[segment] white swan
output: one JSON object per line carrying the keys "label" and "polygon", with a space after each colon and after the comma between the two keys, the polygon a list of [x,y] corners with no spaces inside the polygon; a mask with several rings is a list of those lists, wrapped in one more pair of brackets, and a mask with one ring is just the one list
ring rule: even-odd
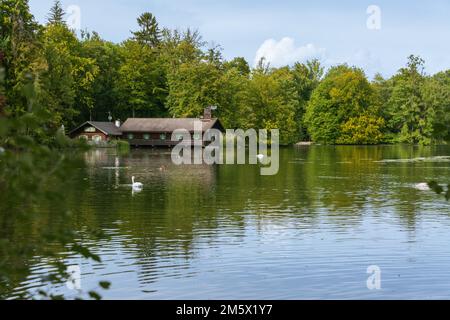
{"label": "white swan", "polygon": [[141,189],[143,188],[143,184],[139,182],[135,182],[135,178],[136,177],[132,176],[132,188],[135,189]]}
{"label": "white swan", "polygon": [[132,196],[133,196],[142,192],[144,190],[141,188],[132,188]]}
{"label": "white swan", "polygon": [[428,184],[429,183],[419,183],[415,185],[414,188],[421,191],[427,191],[431,190]]}

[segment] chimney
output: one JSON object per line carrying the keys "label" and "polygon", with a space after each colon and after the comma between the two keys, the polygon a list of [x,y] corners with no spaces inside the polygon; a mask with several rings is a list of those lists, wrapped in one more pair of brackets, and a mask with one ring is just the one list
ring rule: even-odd
{"label": "chimney", "polygon": [[121,122],[118,118],[115,122],[115,126],[118,128],[120,128],[121,124]]}
{"label": "chimney", "polygon": [[204,120],[208,120],[208,121],[212,119],[212,108],[210,107],[208,107],[204,109],[203,121]]}

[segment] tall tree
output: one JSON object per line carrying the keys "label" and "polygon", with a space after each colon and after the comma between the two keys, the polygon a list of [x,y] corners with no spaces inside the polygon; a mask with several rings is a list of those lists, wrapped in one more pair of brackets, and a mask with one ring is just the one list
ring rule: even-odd
{"label": "tall tree", "polygon": [[148,45],[152,47],[156,47],[160,44],[162,33],[158,25],[157,21],[155,17],[152,13],[146,12],[141,15],[137,20],[140,30],[133,33],[134,37],[139,43]]}
{"label": "tall tree", "polygon": [[60,1],[56,0],[50,10],[50,12],[47,19],[49,24],[65,24],[65,20],[64,19],[65,13]]}
{"label": "tall tree", "polygon": [[408,63],[406,67],[401,69],[398,74],[393,77],[393,85],[392,94],[388,103],[388,107],[390,111],[389,125],[398,133],[398,141],[408,143],[430,144],[432,139],[433,131],[433,121],[435,114],[433,108],[425,103],[423,95],[423,90],[426,79],[424,72],[424,60],[417,56],[411,55],[408,59]]}
{"label": "tall tree", "polygon": [[437,142],[450,141],[450,69],[444,72],[440,72],[426,80],[423,90],[423,95],[426,106],[427,104],[427,109],[432,109],[435,115],[432,120],[433,134],[432,133],[433,139]]}
{"label": "tall tree", "polygon": [[169,94],[167,102],[171,115],[178,117],[196,117],[201,115],[204,108],[210,105],[217,105],[219,102],[220,81],[222,74],[220,70],[215,64],[204,61],[193,61],[182,64],[171,72],[168,75]]}
{"label": "tall tree", "polygon": [[103,40],[97,33],[93,32],[92,34],[86,34],[81,43],[81,54],[83,58],[93,59],[98,67],[98,73],[91,85],[90,94],[92,101],[93,108],[81,108],[80,113],[77,117],[77,123],[81,123],[85,120],[91,118],[100,121],[107,121],[110,112],[116,119],[121,117],[121,111],[118,107],[118,92],[116,86],[119,75],[119,70],[123,63],[119,45]]}
{"label": "tall tree", "polygon": [[251,72],[250,67],[247,61],[242,57],[236,57],[230,61],[226,61],[224,64],[225,69],[228,70],[232,68],[234,68],[238,71],[240,75],[244,76],[248,76]]}
{"label": "tall tree", "polygon": [[380,73],[376,73],[371,83],[371,84],[376,96],[376,102],[380,113],[386,120],[389,116],[389,110],[385,107],[387,106],[392,93],[392,79],[385,79]]}
{"label": "tall tree", "polygon": [[42,36],[43,41],[44,55],[47,61],[48,67],[41,77],[41,90],[40,101],[43,105],[47,105],[52,112],[53,125],[58,128],[62,123],[67,127],[74,125],[74,119],[81,110],[88,110],[89,114],[94,107],[92,96],[92,84],[98,72],[98,68],[94,59],[82,56],[82,47],[79,41],[73,32],[65,24],[51,24],[46,26]]}
{"label": "tall tree", "polygon": [[250,68],[247,62],[244,58],[239,57],[223,63],[223,73],[220,80],[220,84],[218,108],[216,112],[217,116],[220,117],[221,121],[226,128],[238,128],[242,127],[243,121],[247,116],[243,111],[245,110],[245,99],[250,80]]}
{"label": "tall tree", "polygon": [[7,108],[14,116],[24,112],[27,104],[23,96],[22,91],[31,78],[38,79],[40,74],[46,67],[46,63],[42,56],[41,47],[39,40],[39,35],[40,27],[36,22],[30,12],[27,0],[2,0],[0,3],[0,48],[3,52],[4,60],[4,73],[6,98],[9,102]]}
{"label": "tall tree", "polygon": [[164,29],[162,33],[163,35],[163,39],[160,46],[159,54],[163,60],[167,73],[175,71],[182,63],[190,63],[194,61],[199,61],[205,58],[204,52],[202,50],[206,43],[202,39],[201,35],[198,31],[189,29],[185,31]]}
{"label": "tall tree", "polygon": [[244,93],[244,101],[242,105],[241,118],[241,126],[244,128],[267,129],[280,129],[280,144],[290,144],[298,141],[298,126],[295,120],[295,114],[298,107],[298,101],[294,78],[288,67],[277,69],[269,69],[263,68],[254,70],[249,83]]}
{"label": "tall tree", "polygon": [[132,116],[159,117],[166,115],[164,104],[167,94],[167,81],[163,65],[160,58],[152,48],[148,46],[132,40],[128,40],[120,47],[120,52],[122,63],[118,71],[116,86],[118,102],[118,106],[122,111],[120,116],[124,118]]}
{"label": "tall tree", "polygon": [[299,128],[298,133],[299,133],[298,140],[304,140],[309,139],[309,137],[304,119],[307,104],[311,97],[312,93],[319,83],[322,77],[323,77],[324,69],[321,65],[319,60],[315,59],[306,62],[305,64],[301,63],[296,63],[292,69],[299,103],[296,112],[295,120],[298,124]]}

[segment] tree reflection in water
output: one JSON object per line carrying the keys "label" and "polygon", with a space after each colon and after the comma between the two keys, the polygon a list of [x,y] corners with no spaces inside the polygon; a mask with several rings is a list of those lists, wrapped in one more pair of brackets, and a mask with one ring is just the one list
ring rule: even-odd
{"label": "tree reflection in water", "polygon": [[[272,266],[270,255],[276,260],[277,252],[267,252],[267,259],[254,254],[260,250],[265,250],[290,239],[285,248],[296,247],[305,259],[315,251],[327,253],[328,257],[338,253],[323,245],[323,241],[336,238],[335,245],[340,245],[341,254],[347,253],[350,261],[362,255],[355,248],[370,236],[371,222],[396,231],[395,238],[404,231],[414,242],[416,226],[422,222],[424,213],[442,221],[441,211],[449,205],[431,193],[420,192],[412,187],[416,182],[440,177],[449,164],[432,162],[422,163],[382,162],[386,159],[403,159],[448,154],[449,148],[424,148],[393,146],[369,147],[315,147],[285,148],[281,150],[280,171],[276,177],[259,176],[259,167],[250,165],[212,166],[203,165],[177,166],[172,164],[169,150],[133,150],[128,154],[120,155],[114,150],[107,149],[90,151],[85,156],[87,167],[79,170],[78,175],[65,186],[65,205],[73,214],[63,223],[70,223],[75,230],[103,230],[106,236],[99,240],[86,236],[82,241],[96,254],[104,258],[102,263],[85,263],[83,267],[87,284],[92,282],[88,274],[109,276],[112,283],[110,297],[125,297],[128,293],[167,297],[171,291],[181,297],[193,290],[181,285],[216,270],[217,263],[230,272],[244,272],[253,265],[245,258],[252,259],[254,268],[266,264],[275,270],[284,266]],[[145,185],[142,192],[132,196],[129,184],[133,175]],[[284,261],[288,264],[298,257],[292,251],[286,251]],[[17,284],[24,280],[30,273],[16,273]],[[57,227],[60,220],[50,222]],[[26,265],[34,265],[30,257]],[[76,258],[75,254],[69,253],[69,257]],[[50,215],[52,206],[46,208]],[[316,240],[316,234],[324,234]],[[223,286],[228,286],[224,277]],[[136,282],[140,288],[134,288]]]}

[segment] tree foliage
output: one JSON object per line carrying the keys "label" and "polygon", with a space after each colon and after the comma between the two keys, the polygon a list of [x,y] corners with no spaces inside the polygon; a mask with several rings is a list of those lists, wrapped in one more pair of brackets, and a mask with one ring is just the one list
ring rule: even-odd
{"label": "tree foliage", "polygon": [[299,102],[297,98],[297,94],[294,77],[289,68],[282,68],[268,71],[259,69],[253,71],[252,77],[248,84],[247,89],[244,94],[245,99],[243,105],[244,111],[241,124],[243,128],[274,129],[280,129],[280,142],[283,144],[289,144],[296,140],[298,133],[298,126],[295,120],[295,116],[298,109]]}
{"label": "tree foliage", "polygon": [[65,20],[64,19],[65,13],[60,1],[56,0],[50,10],[50,12],[48,16],[48,24],[65,24]]}
{"label": "tree foliage", "polygon": [[308,131],[314,141],[329,144],[337,143],[341,139],[342,127],[351,118],[358,117],[363,114],[373,114],[372,108],[375,100],[374,91],[364,74],[362,70],[342,65],[330,69],[325,77],[314,92],[308,104],[305,117],[305,121],[308,127]]}
{"label": "tree foliage", "polygon": [[165,74],[162,68],[159,67],[160,60],[153,48],[147,46],[135,41],[127,41],[122,44],[119,51],[122,62],[118,70],[116,85],[116,89],[118,101],[117,103],[122,115],[148,117],[156,117],[161,116],[165,113],[164,106],[166,95],[166,85]]}
{"label": "tree foliage", "polygon": [[137,20],[140,30],[133,33],[135,40],[141,44],[147,45],[153,47],[158,46],[161,40],[162,33],[160,29],[156,19],[152,13],[146,12],[141,15]]}
{"label": "tree foliage", "polygon": [[341,133],[339,138],[337,141],[338,144],[363,145],[379,144],[379,143],[383,142],[383,133],[385,126],[384,119],[380,117],[376,117],[372,115],[362,115],[350,118],[348,121],[341,125]]}
{"label": "tree foliage", "polygon": [[107,121],[110,114],[116,118],[124,118],[128,115],[126,110],[122,110],[118,105],[119,97],[119,93],[117,89],[117,82],[119,78],[119,71],[123,61],[120,47],[110,42],[104,40],[95,32],[92,34],[85,34],[81,44],[81,57],[94,62],[98,69],[96,75],[88,88],[88,90],[84,92],[88,93],[89,103],[83,104],[84,108],[79,108],[79,113],[76,117],[76,123],[78,124],[90,118],[100,121]]}
{"label": "tree foliage", "polygon": [[72,31],[62,24],[51,24],[46,27],[43,33],[42,39],[44,56],[47,62],[47,69],[41,74],[41,92],[40,99],[41,103],[45,103],[52,112],[53,122],[55,127],[62,124],[66,125],[67,127],[75,125],[74,119],[82,110],[93,110],[92,88],[92,84],[98,73],[98,67],[95,60],[91,58],[83,56],[81,44]]}
{"label": "tree foliage", "polygon": [[306,108],[313,92],[319,84],[323,76],[324,70],[319,61],[315,59],[316,60],[307,61],[306,64],[298,63],[295,64],[292,70],[294,77],[295,84],[298,97],[298,106],[295,119],[299,127],[298,132],[298,140],[307,140],[310,138],[307,131],[307,126],[304,120],[306,112]]}
{"label": "tree foliage", "polygon": [[[38,80],[31,75],[21,88],[23,99],[27,102],[20,114],[12,114],[11,110],[4,110],[10,102],[4,95],[8,76],[5,72],[6,55],[0,49],[0,222],[3,227],[0,233],[0,299],[10,297],[13,291],[28,274],[27,262],[32,258],[40,255],[50,268],[47,277],[41,280],[50,286],[48,290],[42,290],[38,293],[30,292],[24,293],[17,298],[27,299],[40,297],[50,299],[58,299],[62,297],[52,292],[53,286],[68,280],[67,266],[60,254],[64,247],[83,257],[99,261],[99,258],[86,247],[77,241],[77,230],[62,222],[57,229],[50,223],[45,223],[39,228],[35,228],[36,221],[61,221],[72,213],[64,210],[64,193],[61,192],[68,180],[73,177],[83,163],[75,150],[85,149],[83,145],[68,139],[62,130],[55,131],[51,124],[52,115],[50,110],[38,102]],[[46,204],[50,202],[59,204],[55,213],[49,214]],[[28,242],[19,241],[24,238],[28,239]],[[18,275],[22,277],[18,279],[12,275]]]}
{"label": "tree foliage", "polygon": [[427,105],[424,99],[424,86],[426,79],[424,75],[424,62],[421,58],[414,56],[409,56],[407,67],[400,69],[399,73],[394,76],[392,93],[388,102],[388,107],[390,110],[390,126],[398,136],[398,142],[429,144],[432,138],[433,130],[432,126],[434,114],[434,109]]}

